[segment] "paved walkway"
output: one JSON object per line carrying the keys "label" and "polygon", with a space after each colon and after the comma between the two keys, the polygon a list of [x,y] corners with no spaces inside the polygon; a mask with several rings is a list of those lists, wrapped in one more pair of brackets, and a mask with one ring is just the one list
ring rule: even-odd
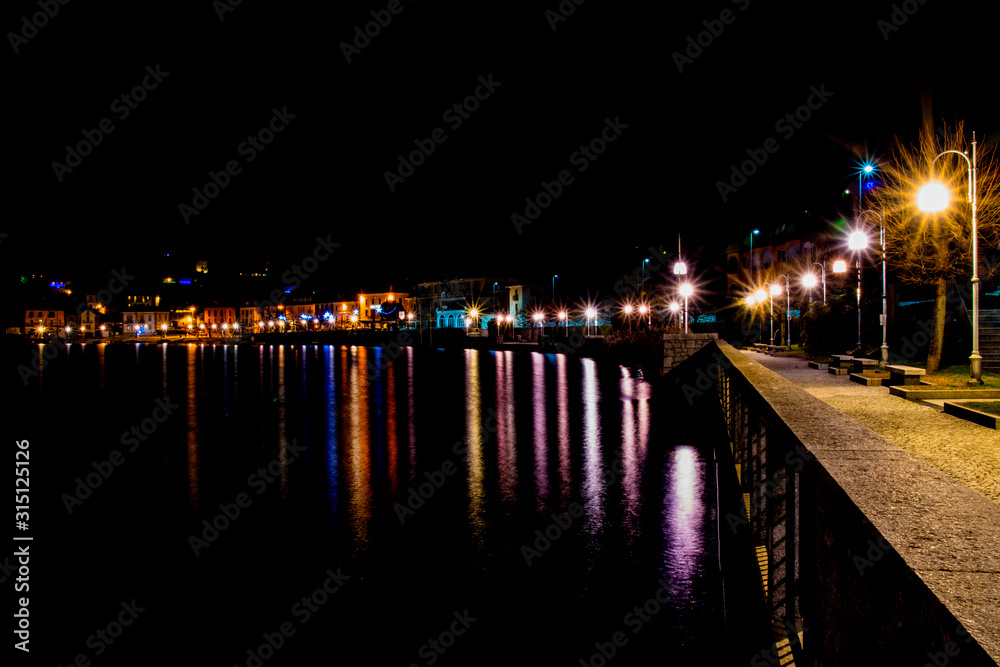
{"label": "paved walkway", "polygon": [[806,361],[796,357],[770,356],[752,352],[744,352],[750,359],[779,374],[803,389],[871,429],[879,435],[917,458],[931,463],[959,482],[1000,504],[1000,430],[989,429],[890,394],[887,387],[866,387],[850,381],[848,376],[833,376],[824,371],[810,369]]}

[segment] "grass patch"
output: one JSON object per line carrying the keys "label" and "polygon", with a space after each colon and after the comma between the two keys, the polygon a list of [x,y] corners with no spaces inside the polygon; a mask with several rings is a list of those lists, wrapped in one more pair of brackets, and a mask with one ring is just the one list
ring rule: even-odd
{"label": "grass patch", "polygon": [[[1000,374],[982,371],[981,378],[984,383],[980,386],[969,386],[968,381],[970,377],[970,369],[968,365],[955,365],[937,369],[935,372],[926,374],[922,380],[932,383],[934,388],[971,389],[1000,389]],[[926,368],[926,361],[905,361],[898,364],[922,368]]]}
{"label": "grass patch", "polygon": [[961,406],[987,413],[1000,416],[1000,401],[990,402],[992,401],[969,401],[960,403]]}
{"label": "grass patch", "polygon": [[932,373],[927,374],[924,379],[939,387],[970,389],[993,389],[1000,388],[1000,378],[997,374],[984,371],[980,374],[984,385],[969,387],[968,382],[970,376],[969,367],[964,365],[959,365],[939,369]]}

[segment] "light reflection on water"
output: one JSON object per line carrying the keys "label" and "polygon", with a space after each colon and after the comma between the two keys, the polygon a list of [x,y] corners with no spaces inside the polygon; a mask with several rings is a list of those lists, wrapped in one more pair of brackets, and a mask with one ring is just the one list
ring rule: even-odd
{"label": "light reflection on water", "polygon": [[[607,600],[607,614],[644,602],[662,575],[671,586],[671,596],[684,603],[705,598],[707,571],[715,568],[714,480],[705,479],[709,449],[673,439],[663,416],[685,416],[653,402],[650,384],[623,368],[569,355],[503,351],[403,349],[395,359],[387,350],[357,346],[191,345],[147,346],[132,367],[133,348],[99,345],[91,357],[99,381],[96,394],[114,402],[137,378],[152,395],[172,395],[183,416],[167,421],[144,451],[166,451],[170,457],[136,458],[135,470],[144,466],[166,492],[167,511],[191,516],[194,527],[211,516],[219,502],[232,503],[237,493],[253,492],[254,503],[219,547],[227,549],[269,533],[275,520],[284,522],[290,560],[298,558],[317,542],[312,558],[370,564],[405,572],[411,560],[433,571],[425,590],[447,589],[442,604],[466,605],[466,595],[489,601],[494,589],[543,610],[550,600],[571,600],[559,611],[586,614]],[[576,502],[584,512],[531,563],[526,564],[520,550]],[[455,467],[403,524],[396,509],[447,462]],[[277,481],[258,497],[246,476],[276,460],[283,464]],[[145,394],[134,401],[133,424],[150,413]],[[62,380],[58,359],[45,379],[54,391]],[[301,457],[292,458],[292,442],[306,449]],[[384,585],[394,595],[398,580]]]}

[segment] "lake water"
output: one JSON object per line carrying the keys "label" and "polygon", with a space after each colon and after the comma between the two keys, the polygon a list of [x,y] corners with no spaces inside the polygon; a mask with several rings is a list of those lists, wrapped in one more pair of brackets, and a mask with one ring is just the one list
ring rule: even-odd
{"label": "lake water", "polygon": [[[712,663],[729,651],[720,557],[714,446],[719,428],[705,428],[706,414],[674,398],[654,396],[651,385],[627,368],[572,355],[454,349],[327,346],[87,345],[59,352],[26,387],[19,386],[14,431],[31,440],[34,536],[38,561],[35,605],[39,641],[47,627],[53,661],[67,665],[81,652],[98,664],[140,664],[152,654],[160,664],[281,665],[346,664],[407,665],[627,665]],[[143,610],[111,643],[92,636],[134,599]]]}

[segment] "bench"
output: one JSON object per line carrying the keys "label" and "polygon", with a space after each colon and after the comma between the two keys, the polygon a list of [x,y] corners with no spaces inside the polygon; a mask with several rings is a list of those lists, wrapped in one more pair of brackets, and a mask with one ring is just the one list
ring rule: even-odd
{"label": "bench", "polygon": [[890,374],[889,385],[895,386],[902,385],[917,385],[921,384],[921,377],[925,375],[925,369],[915,367],[900,365],[887,365],[886,368]]}
{"label": "bench", "polygon": [[835,375],[847,375],[851,369],[851,363],[853,359],[853,355],[831,355],[833,362],[828,367],[828,373]]}
{"label": "bench", "polygon": [[879,360],[863,358],[854,358],[851,363],[853,373],[860,374],[867,370],[875,370],[878,366]]}
{"label": "bench", "polygon": [[775,354],[773,353],[784,351],[786,347],[779,345],[774,345],[762,343],[755,343],[754,346],[755,351],[762,352],[766,354]]}
{"label": "bench", "polygon": [[824,370],[828,369],[828,363],[824,363],[815,361],[809,361],[808,364],[809,368],[813,369]]}
{"label": "bench", "polygon": [[854,357],[851,355],[831,355],[831,357],[835,363],[831,365],[841,368],[849,368]]}

